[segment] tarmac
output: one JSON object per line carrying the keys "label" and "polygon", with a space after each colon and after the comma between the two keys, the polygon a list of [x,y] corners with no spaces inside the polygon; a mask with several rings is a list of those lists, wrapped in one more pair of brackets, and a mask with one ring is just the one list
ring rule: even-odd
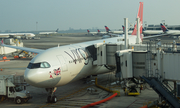
{"label": "tarmac", "polygon": [[[39,88],[31,86],[31,85],[27,87],[27,92],[28,90],[33,97],[34,98],[30,99],[27,103],[20,104],[16,104],[12,101],[7,99],[3,101],[0,102],[0,106],[3,108],[12,108],[10,107],[17,108],[56,108],[54,107],[63,108],[79,108],[88,104],[105,99],[113,94],[103,90],[95,86],[94,81],[96,77],[91,77],[91,78],[79,80],[68,84],[57,88],[56,95],[58,99],[58,103],[47,103],[47,93],[45,89],[43,88]],[[122,88],[121,90],[119,85],[115,85],[110,88],[115,89],[120,91],[120,96],[117,96],[106,102],[95,106],[90,108],[111,108],[109,107],[116,108],[138,108],[143,106],[150,102],[154,101],[158,99],[159,99],[158,94],[153,91],[148,85],[143,85],[145,86],[141,92],[140,95],[136,96],[126,96]],[[25,47],[41,49],[46,49],[60,45],[60,46],[70,44],[76,43],[93,40],[100,39],[101,39],[101,36],[94,36],[82,34],[67,34],[62,36],[58,35],[50,36],[40,36],[40,40],[22,40],[24,44]],[[32,58],[20,59],[13,59],[9,54],[8,58],[11,61],[4,62],[0,62],[0,69],[2,68],[2,71],[0,70],[0,75],[23,75],[26,68],[28,64]],[[116,80],[114,72],[113,72],[106,74],[102,74],[97,76],[99,85],[106,86],[113,82],[118,81]],[[164,43],[173,41],[175,39],[165,38],[160,38],[162,39]],[[148,40],[145,40],[144,43],[148,42]]]}

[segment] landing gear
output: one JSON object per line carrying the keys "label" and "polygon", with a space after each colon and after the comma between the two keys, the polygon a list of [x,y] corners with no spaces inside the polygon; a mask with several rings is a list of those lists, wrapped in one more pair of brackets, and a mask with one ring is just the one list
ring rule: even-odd
{"label": "landing gear", "polygon": [[55,88],[46,88],[46,91],[49,92],[47,99],[47,102],[50,103],[56,103],[57,102],[57,98],[54,93],[55,93],[55,92],[57,88],[58,87],[53,87]]}
{"label": "landing gear", "polygon": [[47,101],[49,103],[56,103],[57,101],[57,97],[55,96],[48,96]]}

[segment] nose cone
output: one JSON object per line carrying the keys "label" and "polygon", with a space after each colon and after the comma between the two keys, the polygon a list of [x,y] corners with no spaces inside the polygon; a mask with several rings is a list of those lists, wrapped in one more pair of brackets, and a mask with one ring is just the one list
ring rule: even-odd
{"label": "nose cone", "polygon": [[48,71],[39,69],[30,69],[26,68],[24,75],[24,78],[27,83],[31,85],[36,87],[47,88],[51,88],[53,87],[60,81],[61,77],[51,78],[49,75]]}
{"label": "nose cone", "polygon": [[33,86],[37,86],[37,81],[35,72],[33,72],[33,70],[27,68],[25,71],[24,76],[25,81],[29,84]]}

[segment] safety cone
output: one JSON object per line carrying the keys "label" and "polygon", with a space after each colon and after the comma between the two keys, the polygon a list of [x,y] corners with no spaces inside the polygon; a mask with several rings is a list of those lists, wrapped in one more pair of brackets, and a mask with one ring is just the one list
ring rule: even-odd
{"label": "safety cone", "polygon": [[2,67],[1,70],[2,72]]}

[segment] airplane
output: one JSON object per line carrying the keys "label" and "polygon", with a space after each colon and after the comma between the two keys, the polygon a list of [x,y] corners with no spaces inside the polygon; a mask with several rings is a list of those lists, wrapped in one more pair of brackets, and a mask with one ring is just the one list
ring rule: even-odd
{"label": "airplane", "polygon": [[166,34],[170,36],[180,36],[180,30],[168,30],[166,26],[161,23],[160,23],[162,31],[165,33],[163,34]]}
{"label": "airplane", "polygon": [[143,27],[143,34],[146,35],[154,35],[163,34],[163,31],[161,30],[145,30]]}
{"label": "airplane", "polygon": [[98,32],[89,32],[91,31],[87,29],[88,34],[91,34],[93,36],[98,34]]}
{"label": "airplane", "polygon": [[97,28],[98,34],[99,35],[103,35],[108,33],[106,32],[102,32],[98,29]]}
{"label": "airplane", "polygon": [[[102,74],[105,73],[113,71],[111,70],[105,66],[96,66],[91,63],[97,58],[93,58],[93,56],[94,52],[90,49],[94,48],[94,44],[101,43],[112,43],[123,44],[126,42],[122,41],[125,37],[112,37],[114,38],[102,39],[98,40],[79,43],[61,46],[51,48],[46,50],[38,49],[34,49],[30,48],[13,46],[9,45],[5,45],[2,39],[1,45],[7,47],[19,49],[30,52],[38,53],[38,55],[36,56],[31,60],[24,73],[24,78],[27,83],[33,86],[39,87],[41,88],[45,88],[46,90],[49,94],[47,100],[47,102],[51,102],[55,103],[57,102],[57,98],[54,94],[57,88],[57,87],[65,85],[72,82],[86,77],[92,75]],[[135,28],[132,34],[134,34],[129,36],[129,44],[135,44],[136,42],[136,32],[137,34],[136,28]],[[142,26],[143,2],[140,2],[140,6],[138,14],[137,18],[138,17],[139,17],[141,22],[141,26]],[[153,36],[147,37],[143,37],[143,35],[141,35],[141,39],[153,37]],[[141,32],[142,34],[142,29]]]}
{"label": "airplane", "polygon": [[106,25],[105,28],[107,33],[119,34],[123,34],[125,32],[121,31],[111,31]]}
{"label": "airplane", "polygon": [[54,34],[58,33],[59,28],[54,32],[39,32],[39,34],[44,35]]}
{"label": "airplane", "polygon": [[[128,34],[132,34],[133,30],[128,30]],[[122,24],[123,31],[124,33],[124,26]]]}
{"label": "airplane", "polygon": [[5,34],[0,34],[0,38],[11,38],[18,37],[27,38],[31,38],[35,36],[35,34],[31,33],[3,33]]}

